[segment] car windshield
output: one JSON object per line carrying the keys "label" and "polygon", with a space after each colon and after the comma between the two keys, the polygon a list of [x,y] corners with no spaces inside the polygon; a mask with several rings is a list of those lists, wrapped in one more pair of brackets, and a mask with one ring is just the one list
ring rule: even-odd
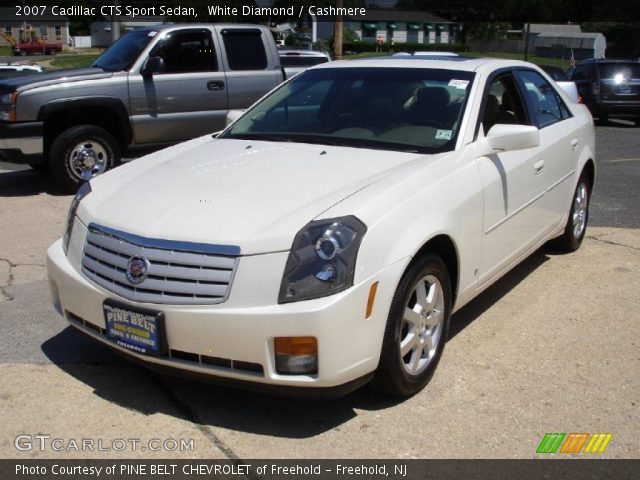
{"label": "car windshield", "polygon": [[603,64],[599,65],[600,77],[604,79],[618,79],[623,80],[640,79],[640,63],[613,63],[611,64]]}
{"label": "car windshield", "polygon": [[251,109],[219,138],[256,139],[270,141],[285,141],[428,153],[447,151],[454,148],[460,123],[474,76],[473,72],[420,68],[390,68],[351,67],[347,68],[325,68],[305,72],[284,85]]}
{"label": "car windshield", "polygon": [[148,30],[137,30],[128,33],[119,39],[101,55],[97,58],[91,66],[102,68],[103,70],[113,72],[127,70],[132,66],[141,53],[157,32]]}

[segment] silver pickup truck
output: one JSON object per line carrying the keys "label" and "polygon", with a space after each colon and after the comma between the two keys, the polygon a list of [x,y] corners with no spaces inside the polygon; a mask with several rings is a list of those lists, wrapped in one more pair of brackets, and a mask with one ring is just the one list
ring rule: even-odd
{"label": "silver pickup truck", "polygon": [[62,190],[73,192],[84,182],[119,164],[122,155],[128,150],[172,144],[222,129],[229,110],[246,108],[285,79],[274,38],[266,27],[255,25],[196,24],[159,26],[132,31],[117,41],[88,68],[50,72],[28,77],[17,77],[0,81],[0,158],[7,162],[28,164],[36,169],[49,171]]}

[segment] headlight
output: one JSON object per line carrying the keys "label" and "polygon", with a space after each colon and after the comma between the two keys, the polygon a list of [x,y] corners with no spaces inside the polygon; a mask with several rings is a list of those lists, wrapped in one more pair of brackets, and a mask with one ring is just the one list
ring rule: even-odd
{"label": "headlight", "polygon": [[72,201],[68,214],[66,227],[63,238],[63,249],[66,255],[68,248],[68,246],[72,231],[77,211],[77,210],[82,199],[88,195],[91,191],[91,186],[89,182],[85,182],[79,189],[75,195]]}
{"label": "headlight", "polygon": [[17,97],[17,92],[0,95],[0,120],[5,121],[15,121],[15,104]]}
{"label": "headlight", "polygon": [[278,299],[279,303],[287,303],[332,295],[351,287],[353,283],[357,253],[363,236],[366,231],[366,226],[354,216],[315,221],[308,224],[296,235],[287,261]]}

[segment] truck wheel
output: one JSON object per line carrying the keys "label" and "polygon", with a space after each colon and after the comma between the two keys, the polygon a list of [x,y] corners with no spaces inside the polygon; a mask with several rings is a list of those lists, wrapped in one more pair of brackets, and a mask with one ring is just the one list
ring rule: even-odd
{"label": "truck wheel", "polygon": [[21,56],[25,56],[27,55],[27,51],[25,50],[20,50],[18,54]]}
{"label": "truck wheel", "polygon": [[74,193],[84,183],[120,164],[120,149],[114,137],[105,129],[92,125],[78,125],[63,131],[52,143],[49,153],[49,165],[54,179],[59,187],[68,193]]}

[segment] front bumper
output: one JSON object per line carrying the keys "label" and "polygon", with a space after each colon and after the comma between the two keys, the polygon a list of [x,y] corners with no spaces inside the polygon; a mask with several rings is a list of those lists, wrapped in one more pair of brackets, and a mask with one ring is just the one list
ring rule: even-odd
{"label": "front bumper", "polygon": [[20,164],[37,163],[42,159],[43,149],[43,122],[14,123],[6,122],[0,122],[0,159],[7,162]]}
{"label": "front bumper", "polygon": [[[57,310],[75,327],[126,356],[151,367],[229,382],[239,381],[241,387],[254,385],[262,390],[278,387],[286,394],[302,389],[332,390],[337,393],[346,393],[350,388],[340,390],[340,386],[356,388],[377,368],[390,303],[394,292],[409,259],[397,262],[349,289],[330,297],[279,305],[277,299],[280,281],[288,253],[282,252],[240,258],[229,298],[225,303],[214,305],[183,306],[135,303],[123,299],[88,280],[80,271],[80,257],[86,234],[84,225],[76,221],[69,249],[69,258],[64,254],[60,240],[48,249],[47,268],[52,298]],[[168,352],[167,356],[145,356],[116,345],[106,337],[106,326],[102,306],[105,299],[114,299],[129,306],[164,312]],[[275,371],[274,337],[313,336],[318,339],[318,373],[314,375],[283,375]],[[370,287],[375,282],[379,282],[372,316],[366,319],[365,314]],[[225,364],[213,365],[202,362],[203,356],[225,360]]]}

